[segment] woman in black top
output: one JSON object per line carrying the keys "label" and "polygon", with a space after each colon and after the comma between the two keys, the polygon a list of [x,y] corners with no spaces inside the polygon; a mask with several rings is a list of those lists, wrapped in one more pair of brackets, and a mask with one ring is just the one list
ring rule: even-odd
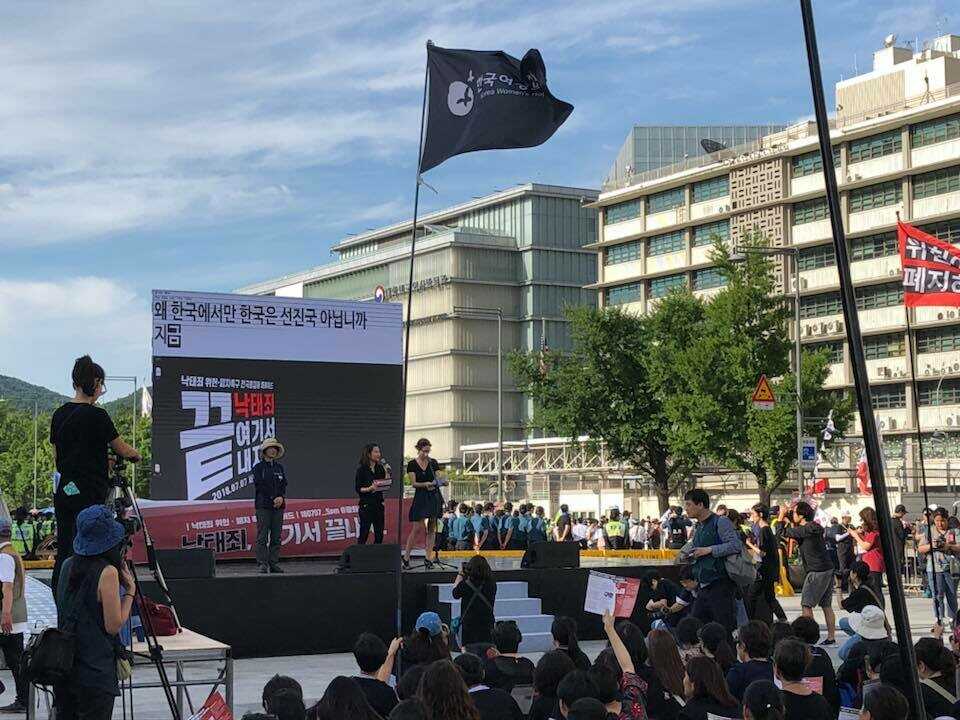
{"label": "woman in black top", "polygon": [[679,715],[680,720],[707,720],[708,717],[741,718],[741,708],[735,697],[730,692],[724,677],[715,661],[705,657],[693,657],[688,660],[683,681],[686,703]]}
{"label": "woman in black top", "polygon": [[383,543],[384,523],[383,487],[388,486],[390,477],[389,465],[381,462],[382,458],[380,447],[376,444],[366,444],[362,451],[355,478],[355,487],[359,500],[359,518],[360,522],[358,544],[365,544],[372,526],[374,533],[374,543],[379,544]]}
{"label": "woman in black top", "polygon": [[553,620],[551,631],[554,643],[554,647],[567,653],[575,665],[575,669],[585,671],[589,669],[591,664],[585,653],[579,648],[576,622],[571,617],[559,616]]}
{"label": "woman in black top", "polygon": [[772,624],[774,613],[781,620],[785,620],[786,616],[775,594],[775,584],[779,580],[780,570],[779,544],[769,524],[769,510],[766,505],[759,503],[751,508],[751,520],[759,529],[758,543],[754,544],[751,537],[747,539],[747,544],[754,553],[759,555],[760,560],[757,569],[757,578],[749,590],[746,600],[746,608],[750,618]]}
{"label": "woman in black top", "polygon": [[487,560],[482,555],[476,555],[464,564],[455,581],[452,591],[453,598],[460,600],[461,633],[461,646],[464,647],[472,643],[483,642],[492,642],[492,633],[495,620],[494,609],[497,587]]}
{"label": "woman in black top", "polygon": [[573,662],[567,653],[559,649],[555,649],[544,654],[537,663],[534,673],[534,699],[528,715],[528,720],[547,720],[553,717],[559,717],[559,712],[557,696],[557,688],[561,680],[569,673],[576,669]]}
{"label": "woman in black top", "polygon": [[102,408],[96,407],[96,402],[106,391],[104,369],[86,355],[77,359],[73,367],[72,378],[75,395],[74,399],[58,408],[52,416],[49,441],[53,446],[57,470],[60,476],[54,498],[57,535],[57,553],[52,579],[52,587],[57,588],[63,562],[72,554],[77,515],[85,508],[105,503],[110,487],[108,456],[108,446],[121,456],[134,462],[139,462],[141,458],[136,450],[121,439],[108,413]]}
{"label": "woman in black top", "polygon": [[[425,565],[428,570],[434,566],[429,558],[430,551],[435,549],[435,539],[437,523],[443,512],[443,500],[439,490],[440,486],[437,477],[439,470],[439,464],[429,456],[431,444],[427,438],[421,438],[416,444],[417,456],[409,462],[406,468],[406,475],[415,490],[414,498],[409,513],[408,520],[413,523],[422,522],[426,531],[425,552],[426,556]],[[414,525],[409,532],[402,561],[404,569],[408,569],[414,538],[417,529]]]}

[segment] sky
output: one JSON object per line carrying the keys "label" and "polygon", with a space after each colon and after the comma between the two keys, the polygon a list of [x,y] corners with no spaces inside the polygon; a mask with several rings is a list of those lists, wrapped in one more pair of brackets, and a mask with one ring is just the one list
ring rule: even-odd
{"label": "sky", "polygon": [[[329,262],[331,245],[345,236],[408,218],[411,213],[427,38],[441,46],[504,51],[519,57],[531,46],[541,49],[551,92],[576,106],[572,116],[548,143],[536,149],[476,153],[451,159],[424,178],[439,192],[423,191],[420,206],[431,211],[527,181],[598,188],[632,125],[793,122],[813,115],[799,12],[796,0],[593,0],[390,2],[265,1],[33,2],[0,5],[0,247],[0,372],[69,394],[72,359],[88,351],[112,375],[149,375],[151,288],[222,291]],[[833,82],[870,67],[872,53],[888,33],[922,41],[949,30],[960,33],[960,18],[947,18],[948,0],[814,0],[829,107]]]}

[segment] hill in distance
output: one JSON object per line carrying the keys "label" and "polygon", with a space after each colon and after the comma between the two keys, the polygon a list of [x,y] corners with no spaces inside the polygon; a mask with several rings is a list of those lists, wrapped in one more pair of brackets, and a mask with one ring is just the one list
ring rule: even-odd
{"label": "hill in distance", "polygon": [[12,407],[20,410],[32,412],[36,401],[39,413],[47,413],[51,412],[64,402],[70,399],[56,392],[44,387],[32,384],[16,378],[0,375],[0,398]]}

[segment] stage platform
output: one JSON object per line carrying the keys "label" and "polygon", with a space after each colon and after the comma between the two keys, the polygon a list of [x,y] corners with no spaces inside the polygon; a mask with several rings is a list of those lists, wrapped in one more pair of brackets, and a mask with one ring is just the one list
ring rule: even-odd
{"label": "stage platform", "polygon": [[[335,560],[293,560],[283,562],[284,574],[260,575],[253,562],[218,562],[215,579],[168,580],[183,625],[231,646],[236,657],[260,657],[349,651],[359,632],[370,631],[386,639],[394,636],[398,578],[391,572],[337,574]],[[524,599],[537,600],[540,615],[570,615],[577,619],[583,639],[598,639],[603,635],[600,617],[582,611],[589,570],[593,569],[629,577],[639,577],[655,566],[666,576],[675,577],[678,567],[667,561],[620,558],[582,558],[582,568],[556,569],[521,569],[517,558],[490,558],[498,582],[526,583]],[[413,570],[402,572],[402,628],[409,633],[420,611],[433,608],[448,620],[451,607],[442,601],[445,592],[441,585],[454,582],[456,570]],[[154,596],[154,583],[143,573],[144,589]],[[505,617],[500,607],[498,599],[497,617]],[[459,567],[459,558],[452,563]]]}

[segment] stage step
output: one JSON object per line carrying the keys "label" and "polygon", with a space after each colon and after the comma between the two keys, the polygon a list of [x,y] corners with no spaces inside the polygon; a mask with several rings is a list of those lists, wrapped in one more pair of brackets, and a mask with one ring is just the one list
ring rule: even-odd
{"label": "stage step", "polygon": [[[545,652],[553,648],[553,639],[550,631],[554,619],[552,615],[541,614],[541,598],[529,598],[527,582],[506,581],[497,583],[497,597],[494,607],[496,620],[515,620],[523,636],[520,652]],[[429,603],[441,616],[447,622],[460,614],[461,601],[452,598],[452,584],[436,584],[429,586]]]}

